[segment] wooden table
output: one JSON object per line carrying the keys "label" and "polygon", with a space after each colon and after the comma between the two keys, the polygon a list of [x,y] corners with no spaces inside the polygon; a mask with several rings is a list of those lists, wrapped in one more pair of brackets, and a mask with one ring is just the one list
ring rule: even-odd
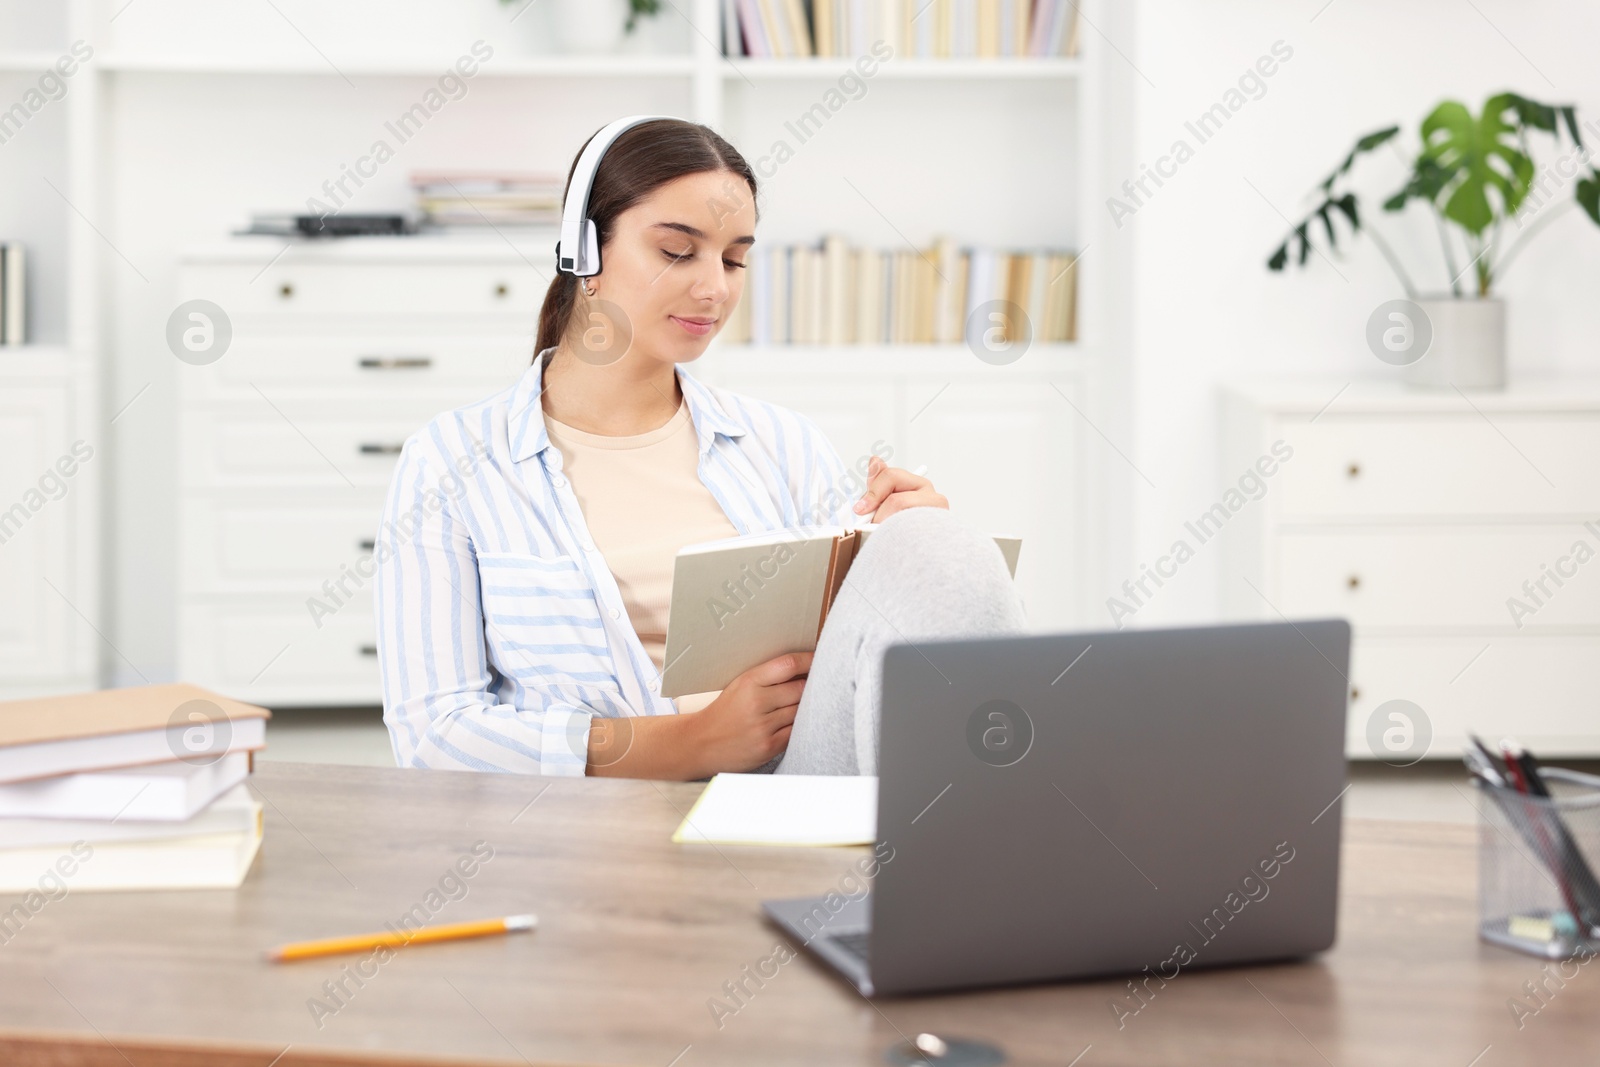
{"label": "wooden table", "polygon": [[[252,781],[267,802],[267,839],[246,884],[237,891],[73,894],[45,905],[0,950],[0,1064],[222,1067],[388,1064],[879,1064],[892,1042],[923,1030],[995,1040],[1018,1065],[1310,1064],[1482,1066],[1600,1062],[1600,962],[1585,964],[1519,1029],[1507,1002],[1540,976],[1541,962],[1482,944],[1475,936],[1474,829],[1440,824],[1352,822],[1346,826],[1340,943],[1312,963],[1184,972],[1120,1029],[1108,1003],[1127,990],[1116,980],[868,1002],[803,954],[783,964],[731,1014],[724,985],[771,956],[784,940],[758,917],[759,900],[832,888],[865,849],[762,849],[672,845],[668,838],[700,786],[264,763]],[[271,966],[261,950],[282,941],[382,928],[416,905],[436,923],[532,910],[541,918],[537,934],[403,949],[356,985],[357,956]],[[446,875],[481,840],[493,855],[457,884]],[[349,995],[330,1000],[323,984],[343,978]]]}

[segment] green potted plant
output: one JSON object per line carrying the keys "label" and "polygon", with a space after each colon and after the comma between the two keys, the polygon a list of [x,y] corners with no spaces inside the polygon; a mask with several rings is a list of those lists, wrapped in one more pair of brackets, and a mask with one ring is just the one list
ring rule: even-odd
{"label": "green potted plant", "polygon": [[[642,17],[658,15],[662,0],[544,0],[552,6],[553,28],[558,48],[567,54],[602,54],[616,51],[626,34],[633,33]],[[522,3],[526,0],[502,0],[503,3]]]}
{"label": "green potted plant", "polygon": [[[1424,202],[1436,218],[1448,291],[1419,292],[1389,242],[1369,223],[1365,228],[1430,328],[1431,342],[1417,360],[1405,362],[1405,381],[1419,387],[1501,388],[1505,379],[1505,307],[1494,288],[1531,238],[1575,205],[1600,226],[1600,171],[1589,165],[1592,153],[1583,146],[1574,107],[1544,105],[1506,91],[1490,97],[1475,117],[1464,104],[1446,99],[1421,122],[1419,147],[1403,185],[1383,202],[1384,211],[1400,212],[1413,201]],[[1294,254],[1297,265],[1306,264],[1316,237],[1325,236],[1329,251],[1337,250],[1337,220],[1342,218],[1353,234],[1363,231],[1364,217],[1357,195],[1344,184],[1357,158],[1393,141],[1401,127],[1393,126],[1362,136],[1340,164],[1313,192],[1321,200],[1291,231],[1266,262],[1270,270],[1283,271]],[[1572,144],[1545,168],[1536,167],[1530,151],[1530,134],[1547,134],[1561,150],[1564,130]],[[1573,196],[1561,198],[1562,183],[1575,177]]]}

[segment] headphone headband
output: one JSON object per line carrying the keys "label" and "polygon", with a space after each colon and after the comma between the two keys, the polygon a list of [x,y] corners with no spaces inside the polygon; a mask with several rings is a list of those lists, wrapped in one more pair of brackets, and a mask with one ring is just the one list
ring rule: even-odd
{"label": "headphone headband", "polygon": [[581,154],[573,173],[564,205],[559,240],[556,249],[557,271],[588,278],[601,272],[599,241],[595,224],[588,216],[588,204],[594,178],[605,152],[624,132],[645,122],[675,118],[667,115],[637,115],[616,120],[602,128],[589,142]]}

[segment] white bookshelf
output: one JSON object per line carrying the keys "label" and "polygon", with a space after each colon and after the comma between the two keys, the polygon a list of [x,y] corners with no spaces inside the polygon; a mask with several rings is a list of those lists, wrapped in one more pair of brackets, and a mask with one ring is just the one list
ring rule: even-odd
{"label": "white bookshelf", "polygon": [[[22,222],[23,206],[55,213],[34,291],[60,297],[34,347],[0,352],[0,367],[39,366],[68,374],[76,408],[92,415],[118,445],[100,472],[111,480],[104,589],[98,575],[99,495],[82,524],[83,644],[101,664],[74,677],[123,684],[170,676],[176,611],[161,595],[176,585],[176,491],[170,476],[180,368],[166,351],[159,329],[175,303],[178,250],[221,240],[253,210],[291,210],[364,144],[359,140],[396,106],[364,103],[365,95],[403,102],[436,80],[476,37],[493,41],[495,54],[472,82],[476,117],[452,118],[387,172],[357,210],[396,209],[404,171],[445,165],[565,170],[581,138],[618,114],[665,111],[711,125],[755,161],[790,120],[857,68],[849,58],[762,60],[722,55],[721,0],[663,5],[652,51],[603,56],[559,55],[529,30],[540,10],[512,26],[497,3],[443,9],[424,0],[353,0],[341,5],[280,4],[316,50],[268,8],[226,16],[200,0],[123,7],[123,0],[73,0],[58,6],[0,0],[0,88],[13,95],[80,38],[96,48],[60,99],[34,119],[63,130],[50,172],[70,206],[33,176],[19,200],[0,195],[0,231]],[[1089,33],[1080,58],[891,59],[867,79],[869,100],[851,102],[796,160],[763,181],[762,240],[794,245],[837,231],[858,247],[929,247],[935,235],[1000,248],[1093,248],[1103,211],[1092,199],[1109,164],[1100,108],[1108,73]],[[1115,260],[1092,250],[1078,266],[1078,342],[1036,346],[1012,367],[982,365],[960,345],[722,346],[707,356],[706,370],[737,382],[826,373],[903,383],[905,416],[948,379],[981,391],[1007,379],[1048,398],[1064,390],[1058,418],[1072,430],[1073,543],[1082,575],[1101,569],[1125,529],[1104,468],[1120,461],[1100,443],[1126,427],[1128,376],[1110,352],[1109,325],[1125,296]],[[550,253],[538,240],[514,254],[497,234],[484,234],[479,252],[513,257],[548,273]],[[1095,605],[1076,601],[1051,617],[1055,624],[1092,623]],[[387,39],[338,28],[381,16]],[[205,36],[234,18],[262,20],[223,39]],[[1089,0],[1082,16],[1102,26],[1116,14]],[[37,32],[6,35],[7,20],[37,20]],[[1049,484],[1051,455],[1023,458]],[[14,143],[1,152],[0,179],[19,163]],[[113,428],[108,421],[136,394],[141,399]],[[460,26],[440,33],[438,20],[458,17]]]}
{"label": "white bookshelf", "polygon": [[[28,343],[0,348],[0,512],[12,515],[0,554],[0,700],[92,688],[101,679],[103,659],[113,654],[98,635],[103,628],[100,546],[102,473],[110,455],[100,404],[97,367],[97,237],[90,222],[74,208],[94,202],[98,86],[95,73],[81,66],[68,81],[69,91],[33,115],[0,146],[0,238],[25,243],[29,256]],[[85,30],[91,16],[88,0],[73,0],[37,11],[16,3],[0,14],[0,38],[23,46],[0,51],[0,107],[10,108]],[[81,439],[94,450],[94,459],[76,467],[59,499],[52,494],[20,524],[17,506],[37,502],[39,482]]]}

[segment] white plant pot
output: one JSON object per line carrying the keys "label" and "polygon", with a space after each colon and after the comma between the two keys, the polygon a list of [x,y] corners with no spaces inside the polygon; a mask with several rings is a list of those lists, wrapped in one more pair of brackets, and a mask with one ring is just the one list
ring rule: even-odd
{"label": "white plant pot", "polygon": [[1430,346],[1423,358],[1403,368],[1402,377],[1407,386],[1420,389],[1500,390],[1506,385],[1506,334],[1504,302],[1498,298],[1483,299],[1435,297],[1418,299],[1416,303],[1427,316],[1432,333]]}
{"label": "white plant pot", "polygon": [[551,15],[556,47],[564,54],[603,54],[616,52],[622,44],[630,6],[628,0],[546,0],[552,5]]}

